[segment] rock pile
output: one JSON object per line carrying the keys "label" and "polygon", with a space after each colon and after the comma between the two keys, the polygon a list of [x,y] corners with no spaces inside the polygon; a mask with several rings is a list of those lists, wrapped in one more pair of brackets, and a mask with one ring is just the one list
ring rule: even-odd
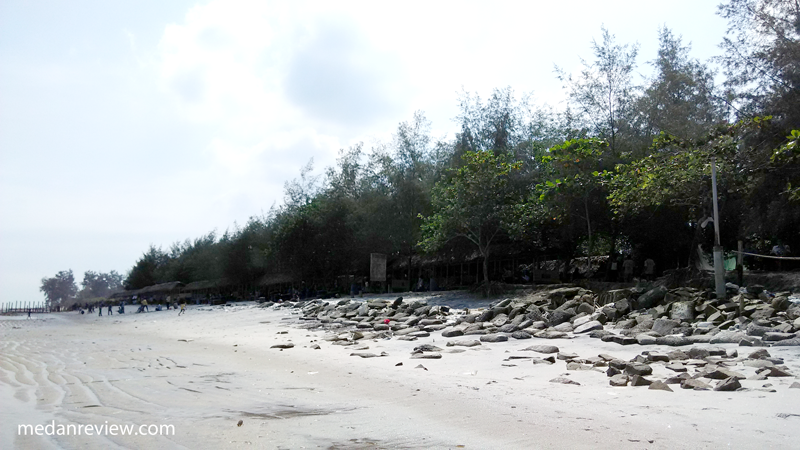
{"label": "rock pile", "polygon": [[522,340],[534,338],[549,339],[569,338],[582,334],[605,341],[621,344],[684,346],[695,344],[734,343],[745,346],[800,345],[800,299],[787,292],[771,294],[759,286],[750,286],[744,289],[728,284],[732,296],[728,299],[717,299],[709,292],[691,288],[667,289],[661,286],[647,290],[636,288],[613,290],[598,295],[580,287],[563,287],[516,298],[503,299],[477,310],[455,310],[443,305],[431,306],[424,300],[403,301],[402,296],[394,300],[372,299],[365,302],[346,299],[331,302],[319,300],[273,304],[277,307],[300,309],[301,320],[311,321],[308,327],[321,327],[334,332],[324,338],[337,345],[353,345],[360,339],[391,338],[413,340],[439,332],[446,338],[470,336],[482,342],[500,342],[512,339]]}

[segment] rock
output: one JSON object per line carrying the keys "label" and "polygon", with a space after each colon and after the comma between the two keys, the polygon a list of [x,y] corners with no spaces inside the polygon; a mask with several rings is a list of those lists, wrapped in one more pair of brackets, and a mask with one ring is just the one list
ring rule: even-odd
{"label": "rock", "polygon": [[641,334],[637,334],[635,338],[639,345],[653,345],[657,344],[657,338],[653,336],[643,333],[639,333]]}
{"label": "rock", "polygon": [[659,286],[655,288],[648,291],[640,296],[637,302],[639,309],[648,309],[654,307],[659,302],[665,298],[667,291],[666,287],[662,286]]}
{"label": "rock", "polygon": [[775,311],[772,307],[764,306],[765,307],[760,307],[754,312],[750,316],[751,319],[755,321],[755,320],[768,319],[775,315]]}
{"label": "rock", "polygon": [[430,335],[431,334],[427,331],[421,330],[413,332],[406,334],[409,336],[418,338],[423,337],[429,337]]}
{"label": "rock", "polygon": [[560,349],[556,346],[550,345],[533,345],[521,350],[524,351],[532,351],[540,353],[547,354],[558,353]]}
{"label": "rock", "polygon": [[795,337],[794,333],[769,332],[764,334],[762,339],[765,341],[780,341],[793,338]]}
{"label": "rock", "polygon": [[646,364],[638,363],[628,363],[625,368],[625,373],[629,375],[648,375],[652,374],[652,367]]}
{"label": "rock", "polygon": [[439,353],[416,353],[412,354],[411,359],[441,359],[442,357],[443,356]]}
{"label": "rock", "polygon": [[685,352],[689,358],[694,359],[702,359],[710,356],[710,352],[708,349],[696,347],[692,347]]}
{"label": "rock", "polygon": [[618,375],[614,375],[610,378],[609,383],[611,386],[620,387],[627,386],[629,380],[627,375],[621,374],[616,374]]}
{"label": "rock", "polygon": [[491,322],[496,327],[500,327],[504,325],[508,322],[508,316],[505,314],[501,313],[493,318]]}
{"label": "rock", "polygon": [[667,355],[671,361],[680,360],[685,360],[690,359],[688,355],[683,351],[679,350],[672,350],[674,351],[670,351]]}
{"label": "rock", "polygon": [[598,321],[594,320],[586,323],[574,329],[574,333],[578,334],[603,329],[603,325]]}
{"label": "rock", "polygon": [[795,337],[795,338],[788,339],[777,341],[772,344],[774,346],[800,346],[800,338]]}
{"label": "rock", "polygon": [[572,324],[568,322],[565,322],[560,324],[553,327],[552,329],[557,332],[566,333],[572,332],[573,328]]}
{"label": "rock", "polygon": [[786,296],[779,295],[774,298],[771,303],[771,307],[776,311],[780,312],[785,311],[791,306],[791,303]]}
{"label": "rock", "polygon": [[753,352],[748,355],[748,359],[762,359],[771,357],[770,353],[765,349],[760,349]]}
{"label": "rock", "polygon": [[511,338],[512,337],[516,339],[530,339],[532,336],[528,333],[524,331],[516,331],[511,334]]}
{"label": "rock", "polygon": [[769,377],[792,377],[793,375],[784,368],[774,366],[776,367],[770,367],[766,369],[768,378]]}
{"label": "rock", "polygon": [[489,309],[488,309],[484,311],[476,318],[476,322],[486,322],[492,319],[494,315],[493,311]]}
{"label": "rock", "polygon": [[369,358],[387,356],[389,355],[384,352],[383,351],[380,355],[372,353],[359,352],[355,352],[350,354],[350,356],[357,356],[363,358]]}
{"label": "rock", "polygon": [[761,294],[764,290],[764,286],[763,285],[753,284],[755,285],[750,285],[746,287],[746,292],[749,294],[757,296],[757,295]]}
{"label": "rock", "polygon": [[735,377],[731,377],[720,381],[714,389],[716,391],[735,391],[742,387],[740,383]]}
{"label": "rock", "polygon": [[517,331],[517,325],[516,325],[512,323],[508,323],[504,325],[500,327],[499,326],[498,332],[505,333],[511,333]]}
{"label": "rock", "polygon": [[568,322],[575,315],[574,311],[557,309],[551,312],[548,317],[548,322],[550,326],[556,326],[563,323]]}
{"label": "rock", "polygon": [[739,346],[764,346],[763,340],[759,339],[761,338],[744,336],[739,342]]}
{"label": "rock", "polygon": [[730,343],[739,344],[742,339],[746,337],[744,333],[737,331],[733,331],[727,330],[725,331],[721,331],[712,337],[710,343],[713,344]]}
{"label": "rock", "polygon": [[545,339],[559,339],[568,337],[567,333],[555,331],[550,331],[547,330],[543,331],[537,332],[534,336],[538,338]]}
{"label": "rock", "polygon": [[547,358],[541,358],[536,357],[532,358],[532,363],[535,365],[540,364],[544,364],[551,365],[555,363],[555,359],[551,357]]}
{"label": "rock", "polygon": [[276,344],[271,346],[270,348],[286,349],[293,348],[295,344],[291,343],[284,343],[282,344]]}
{"label": "rock", "polygon": [[500,334],[488,334],[480,337],[480,341],[485,342],[503,342],[508,341],[508,336]]}
{"label": "rock", "polygon": [[570,379],[566,377],[556,377],[558,378],[551,379],[550,382],[552,383],[556,383],[572,385],[579,385],[581,384],[577,382]]}
{"label": "rock", "polygon": [[711,386],[704,382],[697,379],[688,378],[683,380],[680,385],[682,389],[705,390],[710,390]]}
{"label": "rock", "polygon": [[708,372],[704,373],[702,376],[706,378],[721,380],[730,378],[739,379],[745,379],[746,377],[740,373],[730,370],[723,368],[718,368]]}
{"label": "rock", "polygon": [[477,340],[455,340],[453,341],[448,341],[446,345],[447,346],[449,347],[454,346],[460,346],[471,347],[483,345]]}
{"label": "rock", "polygon": [[651,382],[648,388],[648,389],[653,390],[661,390],[670,392],[674,392],[673,391],[669,386],[669,385],[659,380],[656,380]]}
{"label": "rock", "polygon": [[592,366],[586,365],[576,362],[568,362],[566,366],[567,371],[568,370],[589,370],[593,367]]}
{"label": "rock", "polygon": [[666,368],[675,372],[686,372],[687,370],[686,365],[685,367],[682,363],[676,362],[671,362],[665,366]]}
{"label": "rock", "polygon": [[680,374],[667,378],[664,383],[671,384],[678,384],[682,383],[685,379],[689,379],[692,377],[687,373],[678,373]]}
{"label": "rock", "polygon": [[648,386],[652,384],[652,381],[648,380],[643,377],[639,375],[633,375],[630,380],[631,387],[632,386]]}
{"label": "rock", "polygon": [[442,349],[438,347],[431,344],[423,344],[414,348],[415,353],[416,352],[433,352],[442,351]]}
{"label": "rock", "polygon": [[666,336],[656,339],[656,341],[659,345],[678,346],[682,346],[691,344],[690,340],[683,336],[676,336]]}
{"label": "rock", "polygon": [[796,389],[800,389],[800,382],[794,382],[788,387],[791,388]]}
{"label": "rock", "polygon": [[655,332],[663,336],[667,335],[671,333],[672,329],[680,325],[680,321],[666,318],[659,318],[654,321],[652,329]]}
{"label": "rock", "polygon": [[669,362],[670,360],[669,356],[665,354],[661,353],[653,352],[649,352],[647,355],[647,360],[650,362],[659,362],[657,361],[665,362]]}
{"label": "rock", "polygon": [[312,345],[309,347],[312,349],[318,350],[322,348],[320,347],[318,343],[317,345],[316,343]]}
{"label": "rock", "polygon": [[609,367],[606,371],[607,376],[610,377],[623,373],[618,369],[613,367]]}
{"label": "rock", "polygon": [[579,358],[578,357],[578,355],[574,353],[570,353],[558,352],[556,356],[558,360],[562,360],[567,361],[571,360]]}
{"label": "rock", "polygon": [[445,337],[455,337],[462,336],[464,335],[464,331],[460,329],[454,328],[450,329],[446,329],[442,332],[442,336]]}
{"label": "rock", "polygon": [[578,313],[582,313],[591,314],[594,312],[594,308],[591,304],[587,303],[581,303],[576,309],[577,314]]}
{"label": "rock", "polygon": [[670,317],[671,319],[680,321],[685,320],[690,321],[694,320],[695,316],[695,311],[694,302],[688,301],[682,301],[673,303],[670,309]]}

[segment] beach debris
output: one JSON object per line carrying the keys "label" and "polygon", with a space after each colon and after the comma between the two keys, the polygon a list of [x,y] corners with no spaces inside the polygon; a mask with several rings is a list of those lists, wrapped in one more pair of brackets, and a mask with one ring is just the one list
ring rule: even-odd
{"label": "beach debris", "polygon": [[418,365],[414,368],[420,368],[425,370],[428,371],[428,369],[421,364]]}
{"label": "beach debris", "polygon": [[237,427],[241,427],[243,424],[243,420],[239,420],[237,424]]}

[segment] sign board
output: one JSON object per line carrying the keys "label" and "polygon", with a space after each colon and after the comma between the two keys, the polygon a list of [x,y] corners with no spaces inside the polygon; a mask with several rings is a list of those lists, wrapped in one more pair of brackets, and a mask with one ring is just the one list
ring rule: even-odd
{"label": "sign board", "polygon": [[376,282],[377,281],[386,281],[386,268],[387,258],[385,254],[371,253],[370,258],[370,281]]}

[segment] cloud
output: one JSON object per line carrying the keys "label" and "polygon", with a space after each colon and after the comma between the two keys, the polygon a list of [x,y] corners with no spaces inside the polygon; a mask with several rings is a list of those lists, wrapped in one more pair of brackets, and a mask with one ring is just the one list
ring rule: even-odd
{"label": "cloud", "polygon": [[330,123],[339,123],[350,126],[362,126],[371,124],[382,118],[395,115],[400,106],[398,99],[392,95],[401,87],[399,66],[394,55],[370,47],[368,38],[361,34],[351,20],[325,21],[320,23],[309,41],[293,56],[285,83],[290,100],[304,111],[317,118]]}

